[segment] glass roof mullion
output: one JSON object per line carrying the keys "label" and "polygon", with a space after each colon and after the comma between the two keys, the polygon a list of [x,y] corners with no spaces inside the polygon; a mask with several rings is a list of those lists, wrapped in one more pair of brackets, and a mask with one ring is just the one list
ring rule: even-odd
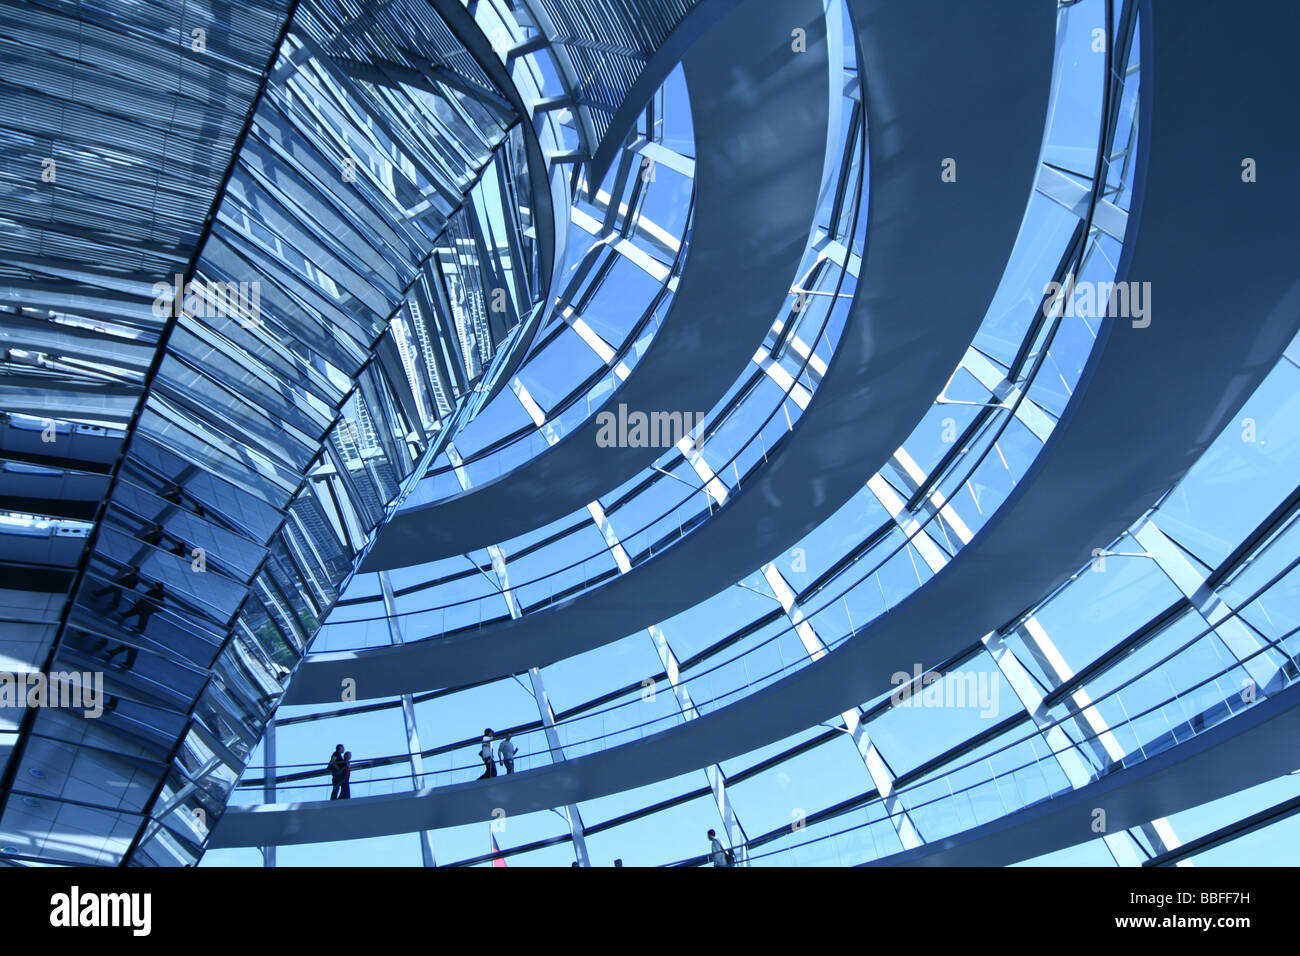
{"label": "glass roof mullion", "polygon": [[[923,840],[910,814],[895,791],[894,776],[883,756],[869,736],[861,708],[857,707],[840,714],[844,724],[843,731],[850,736],[867,772],[881,797],[884,808],[904,849],[911,849],[921,845]],[[774,563],[769,562],[760,570],[802,644],[810,661],[818,660],[826,655],[827,647],[800,606],[795,592]]]}

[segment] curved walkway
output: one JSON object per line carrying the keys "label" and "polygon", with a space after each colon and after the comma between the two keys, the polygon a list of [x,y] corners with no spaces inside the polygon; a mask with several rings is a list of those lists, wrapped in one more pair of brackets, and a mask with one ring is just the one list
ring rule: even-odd
{"label": "curved walkway", "polygon": [[[978,827],[864,865],[1003,866],[1030,859],[1097,838],[1092,828],[1096,808],[1105,809],[1107,832],[1117,832],[1212,801],[1286,774],[1300,766],[1300,685],[1293,685],[1241,714],[1128,769],[1120,770],[1077,790],[1048,799]],[[338,826],[362,826],[377,813],[374,801],[401,801],[390,809],[405,814],[435,815],[433,795],[447,792],[429,790],[417,799],[412,795],[368,798],[353,803],[369,803],[351,819],[313,812],[328,800],[285,812],[271,812],[271,808],[230,808],[214,832],[211,847],[251,846],[279,836],[279,843],[322,842],[340,838],[331,831]],[[494,792],[490,796],[500,797],[502,810],[511,806],[509,792]],[[411,819],[410,829],[431,826]],[[480,808],[484,795],[475,791]],[[416,799],[430,803],[416,808]]]}
{"label": "curved walkway", "polygon": [[[943,15],[910,5],[853,4],[857,32],[865,41],[870,149],[870,201],[867,238],[857,293],[835,356],[808,409],[762,471],[701,527],[658,557],[569,602],[473,633],[380,648],[309,655],[296,674],[287,699],[293,703],[334,701],[343,677],[357,677],[359,694],[374,697],[469,683],[552,663],[660,622],[708,598],[753,571],[760,560],[793,545],[852,497],[916,426],[960,360],[984,317],[1014,243],[1036,173],[1051,77],[1053,10],[1041,4],[1015,0],[996,7],[1003,23],[988,31],[989,8],[943,6]],[[941,181],[940,159],[960,156],[958,183]],[[988,43],[970,44],[969,37],[980,28],[990,33]]]}
{"label": "curved walkway", "polygon": [[[704,412],[715,406],[749,362],[787,297],[811,233],[822,176],[829,110],[828,50],[821,0],[748,0],[713,27],[683,61],[696,132],[697,203],[690,248],[674,301],[650,347],[603,408],[641,411]],[[463,553],[503,541],[575,512],[648,466],[664,452],[658,448],[598,447],[598,411],[554,446],[499,478],[440,501],[399,510],[379,535],[359,569],[364,572],[404,567]],[[807,30],[807,52],[792,52],[791,29],[797,25]]]}
{"label": "curved walkway", "polygon": [[[1278,121],[1300,76],[1290,49],[1300,12],[1258,0],[1228,19],[1213,0],[1185,0],[1176,7],[1141,0],[1141,144],[1127,241],[1116,279],[1152,282],[1151,324],[1139,329],[1119,319],[1109,323],[1069,408],[1038,460],[997,515],[927,585],[828,655],[748,698],[641,741],[511,777],[389,797],[228,809],[213,837],[212,846],[260,845],[354,838],[485,821],[496,807],[512,815],[565,805],[639,787],[758,749],[888,691],[894,671],[937,666],[1032,605],[1088,562],[1092,548],[1107,545],[1180,479],[1234,416],[1300,328],[1300,285],[1293,266],[1300,258],[1300,181],[1281,172],[1300,150],[1300,127]],[[1276,174],[1246,184],[1241,177],[1243,155]]]}
{"label": "curved walkway", "polygon": [[1300,687],[1294,685],[1249,710],[1128,769],[1121,770],[1077,790],[1046,800],[981,826],[868,864],[872,866],[920,865],[931,866],[1005,866],[1064,849],[1099,837],[1092,829],[1096,809],[1104,809],[1106,832],[1115,833],[1236,793],[1296,770],[1300,765]]}

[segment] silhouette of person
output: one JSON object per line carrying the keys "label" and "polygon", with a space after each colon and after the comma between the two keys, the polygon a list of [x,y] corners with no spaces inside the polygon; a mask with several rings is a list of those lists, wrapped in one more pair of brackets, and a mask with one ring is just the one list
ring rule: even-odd
{"label": "silhouette of person", "polygon": [[[159,496],[170,503],[182,506],[186,506],[183,489],[178,483],[171,483],[165,487],[159,492]],[[204,518],[205,512],[201,505],[196,502],[192,504],[191,509],[196,516]]]}
{"label": "silhouette of person", "polygon": [[159,523],[155,522],[143,528],[138,532],[137,537],[147,544],[154,546],[160,545],[164,535],[164,531],[163,526]]}
{"label": "silhouette of person", "polygon": [[710,855],[713,867],[724,867],[733,865],[731,861],[731,855],[730,851],[726,849],[716,835],[715,830],[709,828],[707,836],[711,842]]}
{"label": "silhouette of person", "polygon": [[338,744],[329,760],[328,769],[331,777],[332,787],[329,799],[334,800],[339,799],[344,787],[343,771],[344,767],[344,744]]}
{"label": "silhouette of person", "polygon": [[341,779],[341,793],[339,799],[350,799],[350,774],[351,768],[350,763],[352,755],[350,751],[344,753],[342,758]]}
{"label": "silhouette of person", "polygon": [[498,752],[501,762],[505,769],[506,774],[508,775],[513,773],[516,750],[511,739],[509,732],[505,732],[499,745]]}
{"label": "silhouette of person", "polygon": [[135,628],[138,632],[144,632],[149,617],[162,608],[165,598],[165,588],[161,582],[155,582],[141,597],[137,598],[128,611],[120,615],[119,619],[121,623],[125,625],[126,619],[133,616],[137,617],[137,624]]}
{"label": "silhouette of person", "polygon": [[479,753],[482,760],[485,766],[485,771],[478,779],[490,778],[497,776],[492,745],[493,735],[492,729],[485,729]]}
{"label": "silhouette of person", "polygon": [[107,585],[92,592],[92,598],[98,598],[110,593],[116,592],[114,599],[108,609],[115,612],[120,606],[122,601],[136,586],[139,582],[139,566],[131,565],[120,571]]}
{"label": "silhouette of person", "polygon": [[[124,643],[120,643],[106,655],[106,660],[114,666],[124,670],[131,670],[138,655],[138,648]],[[115,660],[118,654],[126,654],[120,665]]]}

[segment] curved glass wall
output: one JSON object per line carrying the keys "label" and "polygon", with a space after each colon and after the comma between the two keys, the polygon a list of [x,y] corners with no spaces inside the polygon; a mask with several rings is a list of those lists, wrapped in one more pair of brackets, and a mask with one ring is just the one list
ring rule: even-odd
{"label": "curved glass wall", "polygon": [[[42,178],[8,196],[0,268],[4,371],[0,559],[6,567],[5,636],[13,672],[102,670],[107,684],[103,719],[86,725],[68,713],[30,708],[4,725],[0,849],[14,862],[178,864],[195,860],[239,773],[358,552],[428,448],[497,392],[548,319],[557,263],[564,261],[570,198],[574,116],[546,102],[564,91],[558,55],[533,19],[522,25],[506,5],[476,4],[474,9],[400,2],[361,11],[326,1],[102,10],[90,34],[77,11],[39,8],[6,19],[5,127]],[[86,81],[72,93],[46,75],[67,34],[84,36],[75,56]],[[40,143],[67,139],[78,147],[46,156]],[[178,53],[175,23],[197,27]],[[110,780],[72,798],[74,780]],[[607,80],[627,90],[636,72]]]}
{"label": "curved glass wall", "polygon": [[[895,772],[892,792],[927,842],[979,825],[1141,762],[1214,727],[1295,684],[1298,622],[1291,621],[1297,568],[1295,455],[1300,438],[1288,424],[1300,380],[1300,366],[1285,356],[1241,413],[1257,430],[1234,423],[1152,513],[1105,550],[1107,563],[1085,565],[1066,587],[1001,631],[985,636],[939,670],[972,690],[969,706],[910,707],[887,696],[863,708],[868,734]],[[773,811],[756,808],[745,816],[776,825],[751,834],[750,861],[756,865],[844,865],[882,859],[903,849],[893,823],[900,810],[886,806],[869,777],[837,794],[834,784],[846,777],[842,763],[832,769],[814,755],[853,746],[843,727],[824,726],[728,764],[729,793],[742,813],[771,795],[750,794],[754,777],[780,782],[804,775],[800,763],[821,763],[811,801],[791,803],[792,819],[772,819]],[[1230,517],[1209,502],[1227,480],[1247,507]],[[699,851],[634,860],[634,864],[707,863]],[[1170,852],[1135,830],[1132,850],[1147,858]],[[667,780],[663,791],[689,804],[692,790]],[[646,827],[666,827],[674,815],[661,807]],[[1038,693],[1044,708],[1026,711],[1026,688]],[[615,824],[635,847],[636,824]],[[1071,858],[1086,861],[1089,851],[1081,846]],[[1095,640],[1100,625],[1111,635],[1104,641]],[[918,705],[927,691],[917,684]]]}
{"label": "curved glass wall", "polygon": [[[565,760],[635,740],[737,699],[826,653],[938,572],[1011,493],[1066,408],[1098,329],[1043,302],[1038,291],[1054,280],[1107,281],[1115,277],[1137,143],[1138,42],[1131,12],[1086,2],[1061,11],[1052,111],[1044,141],[1042,172],[1002,285],[970,350],[923,422],[856,498],[795,548],[723,593],[644,633],[542,669],[552,714],[538,717],[532,691],[515,678],[414,696],[420,726],[438,726],[442,742],[420,751],[421,773],[413,779],[406,751],[356,762],[358,792],[383,793],[472,781],[483,770],[475,755],[484,718],[514,736],[517,772],[553,762],[557,738]],[[1115,607],[1113,646],[1062,663],[1078,611],[1065,604],[1069,588],[995,635],[972,635],[972,648],[940,669],[993,697],[974,709],[925,710],[892,706],[889,697],[865,703],[851,720],[815,728],[718,767],[732,814],[744,823],[746,863],[855,863],[884,858],[1056,795],[1139,761],[1216,724],[1242,708],[1234,687],[1264,658],[1275,671],[1282,660],[1267,648],[1228,654],[1218,632],[1236,617],[1179,623],[1180,643],[1159,643],[1163,655],[1123,669],[1106,665],[1156,632],[1131,625],[1163,599],[1181,600],[1179,574],[1134,539],[1152,532],[1136,529],[1107,553],[1142,554],[1149,567],[1108,586],[1132,598]],[[626,857],[653,832],[660,848],[633,863],[708,863],[694,832],[718,826],[718,788],[706,768],[706,781],[692,775],[583,804],[583,839],[589,856]],[[437,577],[452,565],[419,568],[399,584],[390,619],[435,635],[453,628],[430,620],[427,595],[458,580],[484,579],[482,592],[456,603],[502,602],[464,628],[507,616],[490,554],[467,555],[466,572]],[[545,866],[564,862],[556,847],[575,841],[556,814],[549,837],[534,829],[532,813],[507,840],[439,860],[481,866],[502,858]],[[293,707],[282,714],[286,731],[300,727],[314,741],[347,736],[397,703],[378,701],[332,710]],[[1179,841],[1165,820],[1105,842],[1111,863],[1163,854]],[[1112,103],[1097,95],[1106,65],[1082,57],[1098,24],[1109,25],[1127,64]],[[361,639],[346,643],[327,637],[319,650],[388,643],[365,617],[367,583],[359,577],[336,626]],[[280,801],[321,798],[320,763],[279,761],[275,786]],[[455,848],[486,827],[438,831]],[[1104,155],[1096,143],[1104,108],[1110,112]],[[561,523],[524,540],[525,547],[565,529]],[[1030,685],[1050,706],[1037,716]],[[1082,193],[1092,197],[1083,215],[1074,201]],[[1069,587],[1087,586],[1088,568]]]}
{"label": "curved glass wall", "polygon": [[[964,356],[907,438],[846,503],[781,554],[755,554],[753,573],[659,621],[528,672],[454,687],[430,673],[422,693],[294,706],[280,700],[303,659],[454,637],[486,641],[532,615],[572,614],[626,576],[690,553],[675,546],[706,528],[778,460],[798,456],[798,427],[836,357],[869,247],[870,160],[861,64],[846,1],[822,5],[835,76],[819,204],[783,309],[693,434],[577,512],[473,552],[379,574],[354,570],[379,528],[404,506],[450,502],[539,458],[610,400],[654,344],[692,251],[695,132],[681,68],[645,103],[629,103],[694,1],[521,0],[352,7],[324,1],[213,4],[210,55],[180,61],[194,111],[166,126],[176,43],[133,6],[111,12],[78,54],[81,69],[104,76],[98,115],[46,76],[50,39],[82,26],[73,12],[41,8],[6,31],[2,138],[29,167],[60,172],[0,199],[0,566],[0,647],[13,673],[95,670],[107,679],[102,721],[36,707],[0,714],[0,861],[18,864],[337,863],[432,865],[709,865],[708,829],[746,865],[847,865],[912,861],[966,845],[973,828],[1156,772],[1186,743],[1231,735],[1291,697],[1297,677],[1300,347],[1294,343],[1190,472],[1064,583],[988,633],[957,634],[951,658],[895,675],[892,690],[749,753],[591,800],[423,833],[259,850],[203,850],[225,806],[325,802],[333,785],[324,761],[337,742],[352,750],[351,798],[414,794],[433,802],[474,787],[484,726],[511,734],[519,789],[539,771],[679,734],[856,641],[929,585],[1033,480],[1040,455],[1071,411],[1106,328],[1047,292],[1051,284],[1106,286],[1119,276],[1138,167],[1142,31],[1133,2],[1080,0],[1059,5],[1052,87],[1034,187],[1002,279]],[[1300,778],[1291,773],[1022,862],[1176,865],[1281,853],[1270,841],[1295,833]],[[179,308],[152,307],[177,276]]]}
{"label": "curved glass wall", "polygon": [[[643,357],[672,303],[680,272],[689,254],[688,234],[694,201],[693,135],[683,73],[678,67],[642,115],[633,146],[624,147],[624,161],[615,166],[596,190],[580,178],[570,211],[568,249],[571,263],[565,271],[565,284],[555,299],[555,316],[541,333],[505,393],[484,407],[436,457],[402,504],[408,506],[437,501],[502,475],[556,443],[599,408]],[[673,143],[668,163],[650,158],[669,148],[664,143]]]}

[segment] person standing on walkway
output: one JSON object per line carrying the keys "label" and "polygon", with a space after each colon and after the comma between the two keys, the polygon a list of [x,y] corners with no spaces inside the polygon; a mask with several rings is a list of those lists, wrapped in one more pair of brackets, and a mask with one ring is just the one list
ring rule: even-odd
{"label": "person standing on walkway", "polygon": [[728,858],[729,853],[717,837],[715,830],[710,829],[707,835],[711,842],[710,856],[714,867],[725,867],[731,865]]}
{"label": "person standing on walkway", "polygon": [[492,778],[496,776],[495,762],[492,744],[493,736],[493,731],[489,728],[484,731],[479,754],[485,766],[485,771],[478,779]]}
{"label": "person standing on walkway", "polygon": [[508,731],[503,736],[498,748],[500,760],[505,769],[506,774],[508,775],[513,773],[516,751]]}
{"label": "person standing on walkway", "polygon": [[332,787],[329,799],[334,800],[339,799],[343,789],[343,780],[342,776],[344,756],[344,745],[339,743],[328,761],[328,769],[331,779]]}
{"label": "person standing on walkway", "polygon": [[350,799],[350,770],[351,752],[349,751],[344,753],[342,758],[341,781],[341,794],[339,799]]}

